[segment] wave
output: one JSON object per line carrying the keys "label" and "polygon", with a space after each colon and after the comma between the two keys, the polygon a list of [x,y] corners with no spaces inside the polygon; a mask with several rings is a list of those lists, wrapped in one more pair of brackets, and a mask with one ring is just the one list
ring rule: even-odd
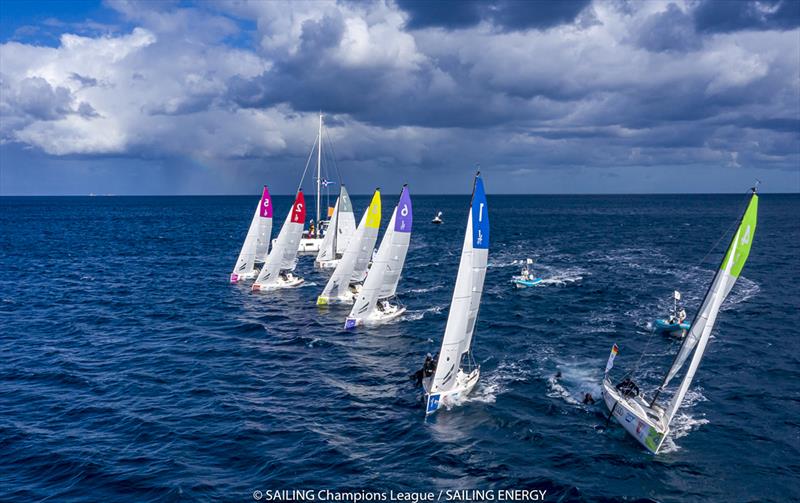
{"label": "wave", "polygon": [[440,290],[444,288],[444,286],[440,285],[435,285],[435,286],[424,288],[420,288],[410,289],[403,292],[404,294],[419,293],[426,293],[435,291]]}
{"label": "wave", "polygon": [[445,306],[433,306],[424,310],[408,311],[401,318],[408,321],[416,321],[421,319],[427,314],[436,314],[441,313]]}

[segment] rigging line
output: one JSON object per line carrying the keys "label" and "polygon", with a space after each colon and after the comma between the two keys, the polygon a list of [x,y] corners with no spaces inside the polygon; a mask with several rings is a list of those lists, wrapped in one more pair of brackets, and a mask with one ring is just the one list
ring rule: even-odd
{"label": "rigging line", "polygon": [[300,192],[299,191],[302,187],[303,182],[307,172],[314,150],[314,149],[317,144],[317,140],[316,138],[311,148],[303,174],[301,178],[300,183],[296,192]]}
{"label": "rigging line", "polygon": [[328,132],[327,127],[325,130],[325,134],[328,139],[329,144],[331,149],[333,163],[337,176],[339,180],[339,184],[342,185],[342,177],[337,164],[335,152],[332,140]]}

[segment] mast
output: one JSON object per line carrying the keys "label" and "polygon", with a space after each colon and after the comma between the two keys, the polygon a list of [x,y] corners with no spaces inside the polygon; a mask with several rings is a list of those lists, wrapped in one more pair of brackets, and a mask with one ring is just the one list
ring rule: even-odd
{"label": "mast", "polygon": [[320,231],[320,215],[321,193],[321,162],[322,140],[322,128],[323,116],[320,111],[319,118],[319,127],[318,140],[319,138],[318,149],[317,178],[316,197],[316,223],[315,232],[316,230],[315,238],[319,237]]}

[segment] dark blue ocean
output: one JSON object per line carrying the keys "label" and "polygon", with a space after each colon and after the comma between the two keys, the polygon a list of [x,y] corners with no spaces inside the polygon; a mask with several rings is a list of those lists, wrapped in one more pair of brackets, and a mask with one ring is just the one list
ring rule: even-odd
{"label": "dark blue ocean", "polygon": [[[614,422],[604,430],[606,410],[599,400],[603,369],[613,342],[621,347],[613,373],[630,371],[648,394],[658,384],[680,342],[649,333],[649,323],[668,309],[673,289],[681,290],[692,314],[714,274],[731,233],[707,254],[740,214],[747,196],[492,196],[489,177],[490,261],[475,337],[475,355],[482,367],[481,381],[468,402],[425,421],[419,392],[408,378],[426,353],[439,350],[465,229],[470,183],[459,197],[414,197],[415,228],[399,292],[409,311],[398,323],[352,333],[341,330],[348,308],[317,309],[314,302],[327,277],[312,268],[313,257],[302,257],[297,270],[307,281],[303,288],[259,295],[227,282],[258,197],[97,197],[1,198],[0,205],[0,501],[253,501],[253,491],[284,489],[377,490],[546,489],[546,501],[800,501],[800,195],[763,195],[750,261],[724,306],[706,356],[661,455],[649,455]],[[543,285],[514,291],[508,281],[525,257],[536,258]],[[291,198],[275,197],[276,227],[283,219]],[[384,192],[384,225],[397,195]],[[436,210],[444,211],[444,226],[428,223]],[[586,391],[599,399],[594,407],[579,402]],[[368,198],[352,197],[359,217]]]}

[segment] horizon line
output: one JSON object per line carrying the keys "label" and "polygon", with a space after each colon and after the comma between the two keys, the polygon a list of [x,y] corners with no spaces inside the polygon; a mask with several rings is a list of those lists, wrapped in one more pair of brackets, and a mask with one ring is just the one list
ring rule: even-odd
{"label": "horizon line", "polygon": [[[738,195],[747,193],[750,189],[739,192],[618,192],[596,193],[491,193],[486,195],[499,196],[688,196],[711,195]],[[259,197],[259,194],[138,194],[100,194],[90,193],[88,194],[0,194],[0,198],[11,197],[131,197]],[[469,196],[469,193],[444,193],[416,192],[416,196]],[[785,195],[800,195],[800,191],[792,192],[765,192],[759,190],[758,194]],[[273,197],[294,197],[295,193],[270,194]],[[373,193],[351,193],[350,196],[360,196],[369,197]],[[314,195],[315,193],[308,193]]]}

